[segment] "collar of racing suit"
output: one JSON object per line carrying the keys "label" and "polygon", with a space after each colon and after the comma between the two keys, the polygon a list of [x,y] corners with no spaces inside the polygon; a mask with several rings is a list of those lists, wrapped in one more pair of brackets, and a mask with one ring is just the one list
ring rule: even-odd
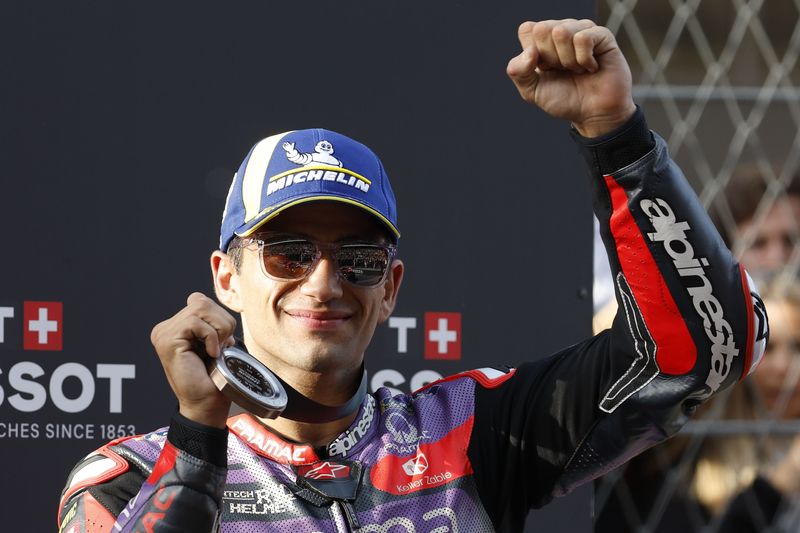
{"label": "collar of racing suit", "polygon": [[305,396],[285,382],[279,376],[273,375],[282,385],[287,395],[287,404],[280,416],[286,418],[297,421],[311,423],[323,423],[341,419],[353,413],[362,405],[367,394],[367,373],[362,364],[360,382],[355,392],[348,401],[343,404],[336,406],[323,405]]}
{"label": "collar of racing suit", "polygon": [[227,423],[229,430],[238,437],[259,455],[280,463],[295,465],[306,465],[315,463],[325,458],[344,458],[357,451],[369,440],[369,436],[376,430],[375,417],[376,400],[370,395],[364,395],[358,413],[353,423],[335,439],[325,447],[315,448],[306,444],[291,443],[274,434],[249,413],[245,413],[229,418]]}

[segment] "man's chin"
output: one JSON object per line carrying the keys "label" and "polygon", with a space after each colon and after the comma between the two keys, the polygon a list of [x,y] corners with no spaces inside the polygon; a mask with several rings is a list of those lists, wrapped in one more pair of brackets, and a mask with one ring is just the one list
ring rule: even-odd
{"label": "man's chin", "polygon": [[361,365],[362,358],[354,355],[353,350],[349,350],[344,347],[331,348],[330,343],[322,343],[319,345],[307,345],[300,349],[295,349],[283,359],[287,363],[293,367],[304,371],[316,373],[339,372],[348,368],[353,368]]}

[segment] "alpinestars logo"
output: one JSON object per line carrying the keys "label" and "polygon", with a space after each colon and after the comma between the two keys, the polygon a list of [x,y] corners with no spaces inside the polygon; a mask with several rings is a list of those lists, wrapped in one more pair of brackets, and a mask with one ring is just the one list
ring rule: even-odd
{"label": "alpinestars logo", "polygon": [[371,425],[374,419],[375,405],[375,399],[371,396],[367,396],[367,401],[364,407],[363,413],[357,424],[353,426],[344,434],[329,444],[328,449],[328,454],[333,457],[338,456],[344,456],[350,450],[364,437]]}
{"label": "alpinestars logo", "polygon": [[306,471],[302,472],[303,477],[316,480],[333,479],[348,478],[350,475],[350,468],[346,465],[335,463],[329,461],[325,461],[320,463],[313,465]]}
{"label": "alpinestars logo", "polygon": [[679,274],[682,278],[696,310],[702,319],[706,334],[712,344],[710,371],[705,383],[710,389],[709,394],[715,392],[729,376],[735,358],[740,354],[735,344],[732,328],[723,315],[723,307],[713,293],[713,289],[704,268],[710,265],[706,258],[696,258],[693,248],[686,235],[691,228],[686,221],[678,222],[670,205],[662,199],[657,198],[653,201],[647,199],[640,201],[640,206],[649,219],[655,231],[647,234],[650,240],[656,242],[662,242],[665,250],[671,258]]}

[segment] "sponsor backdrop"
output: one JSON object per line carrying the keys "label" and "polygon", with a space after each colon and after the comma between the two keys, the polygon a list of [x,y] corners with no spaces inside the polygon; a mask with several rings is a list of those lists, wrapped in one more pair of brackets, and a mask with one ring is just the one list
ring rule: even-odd
{"label": "sponsor backdrop", "polygon": [[[0,224],[4,246],[0,290],[0,433],[3,531],[54,531],[58,496],[71,464],[106,440],[164,426],[176,405],[148,340],[151,326],[177,311],[191,291],[211,292],[208,257],[217,242],[219,221],[229,181],[246,151],[258,139],[284,130],[320,126],[338,130],[365,142],[381,155],[399,198],[401,254],[408,268],[396,314],[379,329],[367,355],[371,387],[387,386],[406,392],[458,370],[537,358],[586,336],[590,330],[591,213],[584,169],[564,125],[523,104],[503,72],[508,59],[517,53],[516,26],[524,19],[592,16],[589,0],[542,4],[518,1],[504,3],[447,1],[415,5],[406,2],[194,3],[5,2],[0,10],[0,46],[15,53],[3,53]],[[540,531],[557,522],[576,531],[589,530],[589,498],[587,489],[537,515]]]}

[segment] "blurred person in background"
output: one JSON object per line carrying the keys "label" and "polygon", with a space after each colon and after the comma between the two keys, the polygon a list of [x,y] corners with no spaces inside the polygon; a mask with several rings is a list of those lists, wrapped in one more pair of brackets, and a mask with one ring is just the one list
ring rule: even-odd
{"label": "blurred person in background", "polygon": [[769,279],[780,273],[788,264],[800,239],[800,177],[796,176],[785,186],[778,182],[768,185],[759,169],[753,164],[743,164],[733,173],[723,195],[719,197],[710,211],[711,216],[726,242],[753,276],[763,279]]}
{"label": "blurred person in background", "polygon": [[[745,434],[711,443],[709,454],[699,462],[693,489],[702,501],[716,510],[727,503],[727,509],[717,530],[727,532],[800,531],[800,435],[784,432],[779,433]],[[787,288],[777,284],[769,289],[764,302],[770,316],[770,340],[763,360],[756,372],[731,394],[731,398],[739,400],[730,403],[727,415],[732,417],[764,421],[800,421],[800,284],[795,282]]]}
{"label": "blurred person in background", "polygon": [[[787,286],[776,281],[764,289],[764,304],[770,319],[770,338],[761,366],[740,386],[732,389],[706,405],[698,416],[708,420],[722,420],[745,429],[738,433],[735,429],[704,437],[702,442],[690,436],[681,436],[634,459],[614,487],[610,497],[598,511],[595,531],[714,532],[799,531],[800,524],[800,436],[769,426],[774,422],[800,421],[800,283],[795,282]],[[671,490],[664,491],[664,483],[672,483]]]}

